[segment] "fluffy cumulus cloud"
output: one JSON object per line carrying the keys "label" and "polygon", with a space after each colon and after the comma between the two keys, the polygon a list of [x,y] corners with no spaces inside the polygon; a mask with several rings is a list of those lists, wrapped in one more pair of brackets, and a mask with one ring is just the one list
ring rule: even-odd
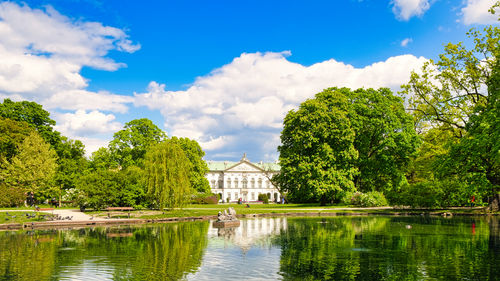
{"label": "fluffy cumulus cloud", "polygon": [[408,21],[411,17],[416,16],[422,16],[430,7],[429,0],[391,0],[392,10],[395,15],[398,20]]}
{"label": "fluffy cumulus cloud", "polygon": [[351,88],[370,87],[376,88],[387,87],[398,90],[401,84],[407,81],[412,70],[419,69],[425,60],[411,55],[398,56],[361,68],[339,62],[332,59],[307,66],[288,61],[289,51],[280,53],[245,53],[207,75],[199,78],[185,91],[167,91],[164,84],[151,81],[145,93],[135,93],[135,106],[145,106],[153,110],[159,110],[165,118],[165,125],[170,135],[184,136],[197,139],[213,158],[222,157],[237,157],[243,147],[248,151],[255,151],[262,160],[268,160],[277,157],[276,148],[279,144],[279,135],[284,117],[289,110],[297,108],[300,103],[327,87],[347,87]]}
{"label": "fluffy cumulus cloud", "polygon": [[55,129],[63,133],[63,135],[67,135],[76,134],[77,136],[86,135],[101,134],[120,130],[122,126],[119,122],[114,121],[116,117],[112,114],[107,114],[97,111],[86,112],[85,110],[78,110],[74,113],[57,113],[53,116],[58,124]]}
{"label": "fluffy cumulus cloud", "polygon": [[461,10],[463,14],[463,23],[467,25],[472,24],[491,24],[498,23],[498,12],[500,12],[498,8],[496,10],[497,14],[493,15],[487,11],[495,4],[496,0],[467,0],[466,6]]}
{"label": "fluffy cumulus cloud", "polygon": [[[91,133],[103,122],[109,122],[109,116],[98,111],[110,111],[123,113],[127,111],[128,103],[132,102],[131,98],[104,92],[91,92],[86,90],[87,80],[80,74],[82,67],[86,66],[102,70],[113,71],[125,65],[106,57],[109,51],[114,50],[126,52],[133,52],[139,49],[139,45],[131,42],[125,32],[120,29],[103,25],[97,22],[88,22],[71,19],[60,14],[51,7],[47,7],[43,10],[10,2],[1,2],[0,7],[0,98],[10,98],[14,100],[31,100],[42,104],[46,108],[57,114],[58,110],[78,110],[71,119],[68,115],[60,116],[60,128],[65,130],[69,135],[78,136],[77,132]],[[114,129],[117,122],[113,122],[102,128]],[[75,117],[84,117],[82,124],[75,121]],[[93,117],[105,117],[102,121]],[[85,110],[93,110],[87,114]]]}

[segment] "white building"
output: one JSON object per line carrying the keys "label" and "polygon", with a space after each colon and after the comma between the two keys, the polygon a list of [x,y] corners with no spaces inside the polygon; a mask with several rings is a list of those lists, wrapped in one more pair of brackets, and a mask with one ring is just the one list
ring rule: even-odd
{"label": "white building", "polygon": [[224,202],[237,202],[240,198],[244,201],[258,201],[258,194],[267,194],[270,201],[279,201],[281,198],[278,189],[274,186],[270,180],[273,175],[279,172],[280,168],[278,164],[274,163],[251,163],[246,157],[245,153],[239,162],[217,161],[207,161],[209,171],[206,177],[208,179],[212,192],[216,194],[220,194]]}

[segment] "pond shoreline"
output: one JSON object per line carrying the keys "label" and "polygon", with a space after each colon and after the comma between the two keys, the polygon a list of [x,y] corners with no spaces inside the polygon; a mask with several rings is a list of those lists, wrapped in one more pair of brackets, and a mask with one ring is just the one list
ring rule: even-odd
{"label": "pond shoreline", "polygon": [[[115,219],[97,220],[75,221],[54,221],[32,222],[4,224],[0,224],[0,231],[15,230],[51,229],[62,228],[76,228],[102,226],[119,225],[147,224],[162,223],[184,222],[193,221],[203,221],[216,219],[218,215],[211,215],[208,216],[174,217],[169,218],[147,219]],[[237,215],[238,218],[276,217],[323,217],[346,216],[438,216],[442,217],[465,216],[499,216],[500,213],[467,213],[443,211],[422,212],[422,211],[406,211],[401,212],[298,212],[276,213],[241,214]]]}

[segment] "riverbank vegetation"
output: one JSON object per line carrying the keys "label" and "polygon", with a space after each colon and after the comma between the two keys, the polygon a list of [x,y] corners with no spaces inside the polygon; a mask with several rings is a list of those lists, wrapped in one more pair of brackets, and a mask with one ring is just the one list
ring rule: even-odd
{"label": "riverbank vegetation", "polygon": [[402,91],[396,95],[388,89],[359,89],[333,88],[327,89],[301,104],[298,110],[292,110],[286,116],[281,136],[280,157],[281,173],[277,179],[282,190],[290,202],[319,202],[323,203],[342,202],[362,205],[360,197],[372,202],[388,200],[389,204],[417,207],[436,207],[478,205],[489,205],[491,209],[498,210],[500,198],[500,82],[500,28],[490,26],[481,31],[472,29],[467,34],[473,45],[468,49],[464,43],[447,44],[438,62],[428,61],[421,70],[412,73],[410,81],[402,87]]}

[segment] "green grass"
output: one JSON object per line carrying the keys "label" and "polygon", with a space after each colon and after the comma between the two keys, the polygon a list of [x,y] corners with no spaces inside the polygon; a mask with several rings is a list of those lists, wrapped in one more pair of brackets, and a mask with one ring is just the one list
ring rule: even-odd
{"label": "green grass", "polygon": [[33,218],[29,218],[29,220],[26,216],[26,212],[27,213],[31,215],[35,213],[33,212],[27,212],[13,211],[11,212],[0,212],[0,224],[22,223],[28,222],[45,221],[45,219],[40,215],[44,215],[42,214],[38,214]]}

